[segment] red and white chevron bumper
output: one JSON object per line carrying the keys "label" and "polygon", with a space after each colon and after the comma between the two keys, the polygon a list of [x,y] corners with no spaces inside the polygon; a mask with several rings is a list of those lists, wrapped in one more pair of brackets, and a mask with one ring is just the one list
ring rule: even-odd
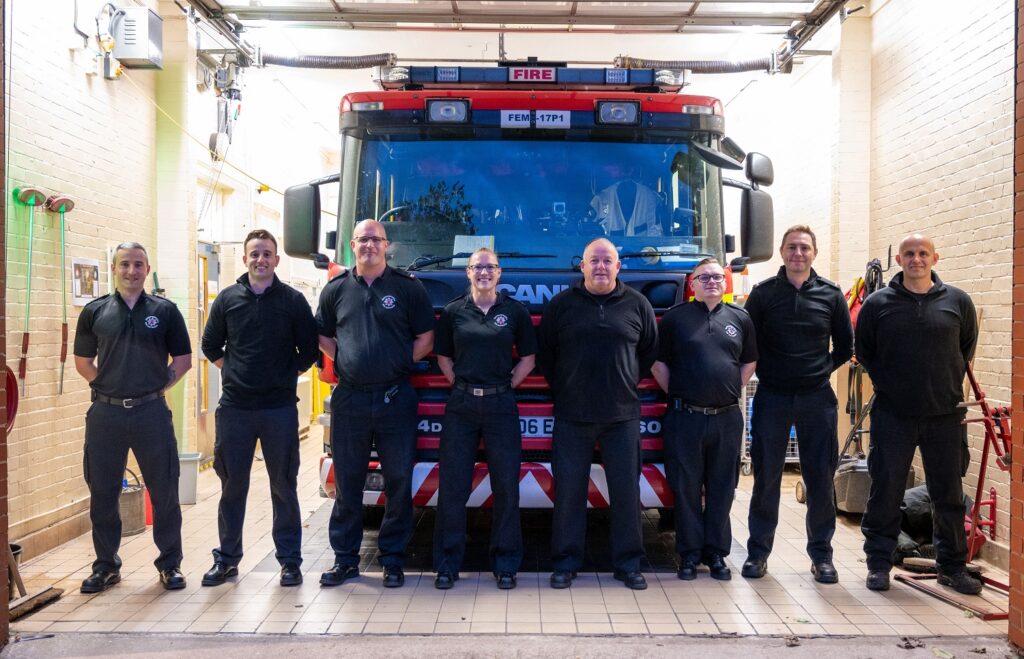
{"label": "red and white chevron bumper", "polygon": [[[552,508],[554,500],[554,481],[549,463],[525,462],[520,465],[520,508]],[[639,481],[641,505],[645,508],[673,507],[673,497],[665,476],[664,466],[660,464],[643,464]],[[414,505],[424,507],[436,507],[437,503],[439,480],[439,467],[437,462],[425,462],[414,465],[412,484]],[[470,496],[466,507],[485,508],[493,505],[487,463],[476,463],[474,470]],[[608,488],[603,465],[593,463],[590,474],[588,497],[588,508],[607,508],[609,499]],[[323,455],[320,467],[320,479],[323,496],[334,498],[335,488],[332,458]],[[367,506],[382,506],[385,501],[384,491],[363,490],[363,504]],[[379,473],[379,463],[371,462],[367,473]]]}

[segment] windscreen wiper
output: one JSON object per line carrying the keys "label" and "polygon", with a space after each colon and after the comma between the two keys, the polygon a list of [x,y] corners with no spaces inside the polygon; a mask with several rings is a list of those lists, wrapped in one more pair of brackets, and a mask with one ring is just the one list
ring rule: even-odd
{"label": "windscreen wiper", "polygon": [[[468,258],[473,254],[469,252],[460,252],[449,256],[435,257],[419,257],[412,263],[406,267],[406,271],[415,271],[430,266],[448,262],[455,259]],[[531,253],[513,252],[496,252],[497,258],[554,258],[558,255],[551,254]]]}
{"label": "windscreen wiper", "polygon": [[619,259],[659,256],[683,256],[696,258],[698,259],[713,256],[709,254],[689,252],[685,252],[677,250],[646,250],[648,251],[630,252],[626,252],[619,254]]}

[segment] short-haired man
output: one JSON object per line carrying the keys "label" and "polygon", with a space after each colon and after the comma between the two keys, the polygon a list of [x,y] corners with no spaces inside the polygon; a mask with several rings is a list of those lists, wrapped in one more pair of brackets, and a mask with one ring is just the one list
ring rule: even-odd
{"label": "short-haired man", "polygon": [[153,508],[153,538],[160,552],[155,562],[163,587],[169,590],[183,589],[187,583],[179,567],[182,559],[181,524],[182,520],[178,494],[179,460],[171,413],[163,393],[177,383],[192,366],[191,341],[182,315],[173,302],[144,292],[144,282],[151,268],[145,248],[137,242],[124,242],[116,247],[110,273],[116,291],[88,303],[79,316],[74,343],[75,369],[90,385],[93,401],[85,420],[84,476],[90,492],[90,517],[96,558],[92,574],[81,583],[82,593],[98,593],[119,582],[122,562],[117,553],[121,537],[121,521],[118,504],[129,448],[134,454],[151,497]]}
{"label": "short-haired man", "polygon": [[213,550],[214,565],[203,577],[202,586],[215,586],[236,575],[243,553],[242,535],[253,457],[259,439],[270,482],[273,523],[272,534],[281,571],[280,582],[284,587],[301,584],[301,513],[297,492],[299,460],[298,415],[296,389],[298,375],[310,368],[319,355],[318,333],[310,306],[301,293],[279,280],[274,271],[280,261],[275,237],[266,230],[255,229],[243,241],[243,262],[248,270],[217,296],[210,311],[202,339],[203,352],[223,373],[222,393],[216,413],[216,437],[213,466],[222,484],[218,521],[220,547]]}
{"label": "short-haired man", "polygon": [[410,273],[387,266],[386,253],[388,242],[384,225],[370,218],[355,225],[350,245],[356,259],[355,267],[334,278],[323,288],[316,317],[322,350],[333,358],[339,382],[331,396],[331,440],[336,482],[336,499],[329,523],[329,538],[336,557],[333,567],[321,575],[321,586],[335,586],[358,575],[359,551],[362,538],[362,497],[371,448],[375,445],[385,483],[386,509],[378,536],[379,560],[384,572],[383,585],[390,588],[403,586],[406,548],[413,530],[412,487],[418,398],[408,378],[416,362],[430,353],[433,344],[434,310],[423,284]]}
{"label": "short-haired man", "polygon": [[670,396],[663,427],[665,466],[675,503],[676,550],[680,557],[679,579],[695,580],[698,563],[707,564],[712,578],[729,581],[731,572],[724,559],[730,552],[732,542],[730,513],[738,476],[738,465],[743,432],[743,415],[738,403],[743,387],[754,373],[757,357],[755,331],[748,314],[739,307],[724,302],[725,271],[716,259],[706,258],[699,262],[691,277],[695,300],[678,305],[666,312],[659,327],[659,355],[651,370],[659,385]]}
{"label": "short-haired man", "polygon": [[846,300],[839,286],[817,275],[811,266],[817,254],[815,234],[808,226],[798,225],[785,230],[779,250],[783,263],[776,276],[759,283],[752,291],[744,307],[750,315],[756,331],[759,357],[756,370],[759,381],[752,408],[750,451],[754,481],[748,520],[748,557],[741,570],[745,578],[759,578],[765,575],[778,521],[781,481],[791,429],[795,424],[802,478],[806,488],[806,518],[807,548],[816,582],[836,583],[839,577],[832,560],[832,540],[836,522],[833,479],[838,462],[838,403],[829,381],[831,374],[851,357],[853,350],[853,332]]}
{"label": "short-haired man", "polygon": [[645,297],[616,279],[621,263],[614,245],[601,237],[586,246],[581,264],[584,280],[555,296],[545,307],[539,329],[539,360],[553,392],[555,417],[552,458],[555,493],[552,545],[554,571],[549,581],[553,588],[568,588],[582,564],[586,529],[587,492],[595,443],[599,444],[608,487],[611,518],[610,531],[614,577],[632,589],[644,589],[647,585],[639,567],[644,554],[640,523],[640,477],[638,380],[656,359],[657,329],[653,308]]}
{"label": "short-haired man", "polygon": [[932,269],[939,257],[931,239],[917,232],[902,239],[896,259],[902,271],[894,276],[888,287],[869,295],[858,316],[856,335],[856,356],[871,377],[876,397],[871,412],[871,444],[868,462],[871,485],[862,527],[868,571],[866,586],[872,590],[887,590],[900,528],[900,507],[915,449],[920,448],[933,513],[938,582],[965,594],[978,594],[983,583],[965,570],[967,547],[964,524],[962,452],[965,436],[962,383],[977,342],[978,333],[974,305],[966,292],[942,282]]}

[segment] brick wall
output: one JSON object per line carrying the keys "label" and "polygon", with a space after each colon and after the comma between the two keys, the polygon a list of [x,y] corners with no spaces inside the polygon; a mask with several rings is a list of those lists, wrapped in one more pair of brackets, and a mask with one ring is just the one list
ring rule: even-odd
{"label": "brick wall", "polygon": [[[772,158],[775,172],[775,184],[765,189],[772,195],[775,213],[776,246],[785,228],[797,224],[807,224],[815,230],[819,251],[814,267],[820,275],[828,277],[832,248],[830,233],[830,210],[832,183],[832,136],[836,100],[830,92],[832,85],[831,59],[826,56],[802,60],[791,75],[766,76],[757,74],[741,94],[732,99],[724,99],[727,131],[745,150],[761,152]],[[750,266],[749,285],[775,274],[782,262],[776,250],[771,261]],[[727,227],[735,226],[731,231],[738,233],[739,193],[726,189]]]}
{"label": "brick wall", "polygon": [[[1013,456],[1024,456],[1024,36],[1019,27],[1024,20],[1024,0],[1016,0],[1017,18],[1015,76],[1014,162],[1013,167],[1014,188],[1013,227],[1012,395]],[[1010,559],[1010,612],[1008,624],[1009,640],[1018,647],[1024,647],[1024,464],[1018,459],[1012,464]]]}
{"label": "brick wall", "polygon": [[[7,420],[6,405],[0,408],[0,537],[0,545],[8,543],[8,440],[5,428]],[[6,221],[0,213],[0,307],[3,306],[6,295]],[[6,29],[6,13],[4,0],[0,0],[0,89],[6,89],[5,83],[7,68],[5,41]],[[9,642],[9,607],[0,607],[0,649]],[[6,161],[6,150],[0,150],[0,199],[7,200],[9,192],[5,183]],[[7,552],[0,552],[0,589],[7,591],[8,585]],[[0,315],[0,360],[7,361],[5,333],[6,315]],[[5,143],[6,127],[6,104],[0,104],[0,144]],[[6,400],[6,387],[5,378],[0,381],[0,400]]]}
{"label": "brick wall", "polygon": [[[49,193],[62,193],[74,199],[77,208],[67,215],[66,262],[60,263],[60,224],[58,215],[35,209],[28,371],[16,426],[9,438],[10,508],[11,537],[18,540],[68,517],[81,517],[89,496],[81,475],[84,417],[89,401],[88,387],[75,371],[70,353],[65,368],[63,394],[57,395],[62,312],[61,277],[68,283],[68,322],[73,332],[80,308],[71,305],[70,263],[73,257],[95,259],[101,263],[101,292],[108,290],[109,270],[105,265],[107,249],[129,238],[154,248],[153,176],[154,128],[152,105],[153,72],[133,72],[134,85],[91,75],[93,57],[72,30],[73,2],[48,3],[18,3],[13,13],[9,68],[11,74],[9,179],[11,186],[33,185]],[[19,346],[24,328],[27,276],[29,213],[25,206],[13,205],[8,216],[7,342]],[[79,24],[89,33],[96,29],[92,19],[101,2],[79,2]],[[83,531],[82,525],[64,531],[61,540]],[[8,361],[17,366],[17,352]]]}
{"label": "brick wall", "polygon": [[[936,270],[945,281],[968,291],[984,318],[974,366],[980,383],[993,404],[1010,403],[1010,359],[1006,349],[1011,339],[1011,180],[1013,96],[1013,4],[1002,0],[982,0],[957,4],[956,21],[937,9],[931,0],[892,0],[874,3],[872,51],[871,200],[870,256],[884,259],[889,244],[895,247],[903,236],[914,231],[924,231],[933,237],[940,257]],[[986,554],[998,561],[1005,560],[1008,540],[1009,475],[989,469],[999,497],[997,541],[1005,550]],[[974,463],[964,487],[973,493],[982,443],[978,425],[971,430]]]}

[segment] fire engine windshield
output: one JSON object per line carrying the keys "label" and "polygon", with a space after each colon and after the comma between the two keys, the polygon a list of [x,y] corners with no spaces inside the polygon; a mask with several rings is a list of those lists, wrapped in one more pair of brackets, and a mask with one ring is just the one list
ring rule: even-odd
{"label": "fire engine windshield", "polygon": [[[372,217],[385,223],[390,241],[389,260],[394,267],[469,252],[483,245],[518,257],[503,261],[504,268],[567,269],[589,240],[602,236],[610,238],[622,254],[659,252],[649,256],[624,258],[623,269],[680,269],[707,255],[721,256],[722,236],[720,170],[704,162],[678,137],[660,143],[517,140],[405,140],[367,134],[345,137],[341,213],[345,244],[355,221]],[[465,259],[455,258],[430,267],[464,267]]]}

